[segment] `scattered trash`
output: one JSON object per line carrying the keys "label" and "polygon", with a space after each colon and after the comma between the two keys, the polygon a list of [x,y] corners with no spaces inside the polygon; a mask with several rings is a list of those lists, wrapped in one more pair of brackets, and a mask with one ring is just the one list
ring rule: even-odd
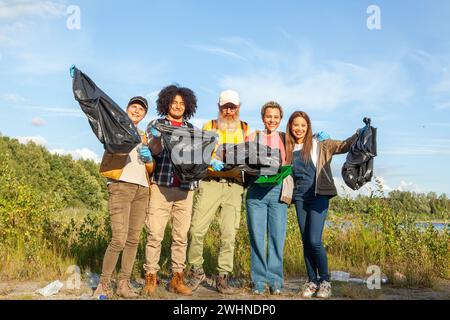
{"label": "scattered trash", "polygon": [[98,274],[90,272],[91,271],[86,271],[85,274],[86,280],[87,278],[88,286],[92,289],[98,288],[97,287],[100,281],[100,278]]}
{"label": "scattered trash", "polygon": [[65,288],[68,290],[79,290],[81,286],[81,271],[79,267],[75,265],[71,265],[73,266],[69,266],[66,272],[69,276],[65,282]]}
{"label": "scattered trash", "polygon": [[35,292],[47,297],[58,293],[60,289],[64,286],[64,284],[58,280],[56,280],[45,287],[37,290]]}
{"label": "scattered trash", "polygon": [[367,280],[366,279],[354,278],[349,278],[348,282],[358,284],[366,284]]}
{"label": "scattered trash", "polygon": [[336,281],[349,282],[350,276],[350,274],[346,272],[340,271],[331,271],[331,279],[332,281]]}
{"label": "scattered trash", "polygon": [[402,282],[406,281],[406,276],[401,273],[397,271],[394,274],[394,279],[397,281]]}

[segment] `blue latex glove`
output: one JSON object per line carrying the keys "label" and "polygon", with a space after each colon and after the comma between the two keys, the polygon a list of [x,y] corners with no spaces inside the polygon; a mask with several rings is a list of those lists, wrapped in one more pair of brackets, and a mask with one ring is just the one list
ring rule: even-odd
{"label": "blue latex glove", "polygon": [[321,131],[316,134],[318,141],[322,141],[327,140],[331,138],[329,134],[323,131]]}
{"label": "blue latex glove", "polygon": [[224,166],[224,163],[221,161],[216,159],[212,159],[210,163],[211,167],[212,167],[213,171],[219,171],[223,170]]}
{"label": "blue latex glove", "polygon": [[75,65],[72,65],[70,68],[70,75],[73,79],[75,75]]}
{"label": "blue latex glove", "polygon": [[152,127],[150,130],[151,134],[154,138],[158,138],[162,135],[161,134],[156,128]]}
{"label": "blue latex glove", "polygon": [[152,155],[150,149],[147,147],[149,146],[142,146],[139,150],[139,156],[141,160],[145,163],[148,163],[152,161]]}

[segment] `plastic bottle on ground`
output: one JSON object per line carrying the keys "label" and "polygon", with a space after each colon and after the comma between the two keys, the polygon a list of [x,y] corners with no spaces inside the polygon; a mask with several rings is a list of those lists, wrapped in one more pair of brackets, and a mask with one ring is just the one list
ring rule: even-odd
{"label": "plastic bottle on ground", "polygon": [[331,274],[331,280],[333,281],[337,281],[348,282],[350,278],[350,274],[346,272],[340,271],[332,271]]}

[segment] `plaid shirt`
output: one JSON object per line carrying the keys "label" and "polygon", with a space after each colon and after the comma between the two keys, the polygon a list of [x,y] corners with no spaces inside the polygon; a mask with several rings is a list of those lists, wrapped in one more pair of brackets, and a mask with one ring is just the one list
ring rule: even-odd
{"label": "plaid shirt", "polygon": [[[176,171],[171,160],[169,152],[164,148],[164,143],[162,138],[161,143],[163,147],[162,151],[158,155],[154,155],[156,166],[151,178],[151,183],[167,187],[172,187]],[[147,135],[152,139],[151,133],[149,133],[150,129],[158,123],[169,125],[172,123],[166,118],[162,118],[151,121],[147,127]],[[193,190],[198,187],[198,179],[190,182],[180,182],[180,188],[182,189]],[[182,127],[193,127],[191,124],[184,120]]]}

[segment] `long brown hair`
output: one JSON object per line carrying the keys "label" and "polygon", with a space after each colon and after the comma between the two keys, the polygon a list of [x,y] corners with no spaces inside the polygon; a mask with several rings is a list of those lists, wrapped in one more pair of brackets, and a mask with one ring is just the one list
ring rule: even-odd
{"label": "long brown hair", "polygon": [[300,111],[295,111],[290,117],[287,124],[286,131],[286,158],[287,164],[292,164],[293,154],[294,147],[296,143],[295,139],[291,132],[291,126],[296,117],[300,117],[304,119],[307,123],[308,128],[306,134],[304,138],[302,152],[301,150],[302,155],[302,159],[306,162],[311,160],[312,138],[313,134],[312,133],[312,128],[310,119],[306,112]]}

